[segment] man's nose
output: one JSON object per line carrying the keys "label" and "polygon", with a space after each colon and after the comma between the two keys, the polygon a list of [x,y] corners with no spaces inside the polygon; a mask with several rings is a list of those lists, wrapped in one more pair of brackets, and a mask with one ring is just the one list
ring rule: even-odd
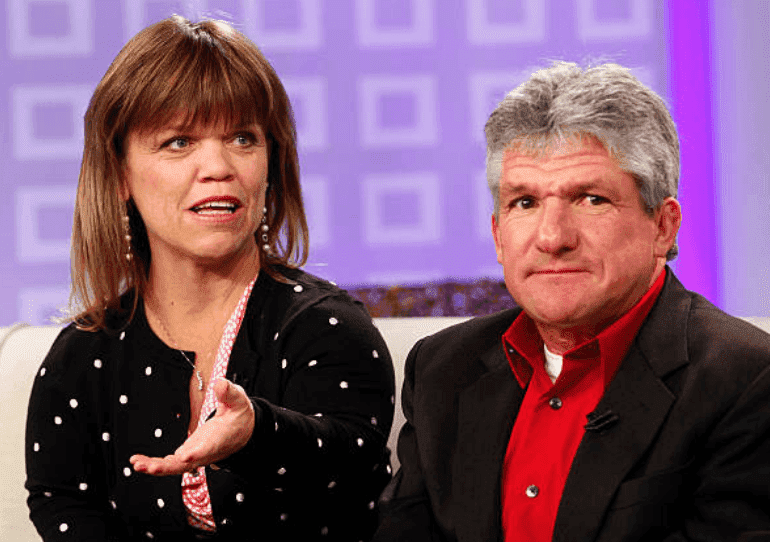
{"label": "man's nose", "polygon": [[546,253],[557,255],[576,249],[578,241],[578,232],[572,207],[570,203],[562,200],[549,198],[542,204],[536,234],[536,245],[539,250]]}

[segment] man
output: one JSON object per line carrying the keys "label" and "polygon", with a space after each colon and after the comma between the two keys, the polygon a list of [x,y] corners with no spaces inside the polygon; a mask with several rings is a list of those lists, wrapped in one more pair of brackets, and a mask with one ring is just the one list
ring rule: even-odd
{"label": "man", "polygon": [[608,64],[584,70],[573,64],[559,63],[538,72],[507,96],[487,121],[487,176],[495,205],[492,226],[498,261],[503,265],[506,287],[521,308],[467,321],[417,343],[407,359],[402,404],[407,421],[397,444],[401,468],[383,495],[377,541],[406,541],[712,541],[757,540],[770,538],[770,335],[719,310],[702,297],[685,289],[665,263],[676,256],[676,235],[682,218],[678,201],[679,149],[675,126],[661,99],[620,66]]}

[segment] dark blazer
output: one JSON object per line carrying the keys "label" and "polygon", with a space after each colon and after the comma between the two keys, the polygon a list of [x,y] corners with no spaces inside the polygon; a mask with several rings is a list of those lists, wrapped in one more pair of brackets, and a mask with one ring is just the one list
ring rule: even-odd
{"label": "dark blazer", "polygon": [[[664,288],[595,411],[599,418],[580,442],[564,489],[555,524],[553,541],[713,541],[770,539],[770,334],[724,313],[697,294],[685,290],[669,269]],[[402,466],[381,497],[381,520],[376,541],[501,541],[501,472],[509,437],[525,392],[517,383],[502,349],[501,336],[521,310],[515,309],[456,325],[416,344],[407,359],[402,399],[406,422],[400,434],[397,452]]]}

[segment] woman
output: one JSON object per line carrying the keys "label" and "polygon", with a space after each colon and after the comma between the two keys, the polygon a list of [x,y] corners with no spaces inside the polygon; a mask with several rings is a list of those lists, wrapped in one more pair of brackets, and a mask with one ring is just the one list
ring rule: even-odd
{"label": "woman", "polygon": [[44,540],[363,540],[371,535],[376,519],[375,501],[391,474],[385,445],[393,414],[393,370],[387,348],[364,309],[339,289],[298,269],[307,257],[306,222],[301,199],[294,124],[288,98],[273,69],[250,41],[221,21],[191,22],[174,16],[140,32],[121,51],[94,92],[85,119],[86,140],[76,202],[73,236],[73,298],[81,307],[53,345],[36,378],[29,406],[26,449],[30,515]]}

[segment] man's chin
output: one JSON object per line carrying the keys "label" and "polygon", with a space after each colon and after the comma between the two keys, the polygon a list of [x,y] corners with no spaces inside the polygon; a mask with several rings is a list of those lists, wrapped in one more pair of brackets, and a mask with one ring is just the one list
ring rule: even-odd
{"label": "man's chin", "polygon": [[583,326],[589,319],[589,313],[587,305],[583,303],[576,302],[575,295],[566,298],[558,296],[553,296],[547,299],[540,299],[538,303],[532,303],[522,307],[535,321],[541,324],[556,328],[566,329]]}

